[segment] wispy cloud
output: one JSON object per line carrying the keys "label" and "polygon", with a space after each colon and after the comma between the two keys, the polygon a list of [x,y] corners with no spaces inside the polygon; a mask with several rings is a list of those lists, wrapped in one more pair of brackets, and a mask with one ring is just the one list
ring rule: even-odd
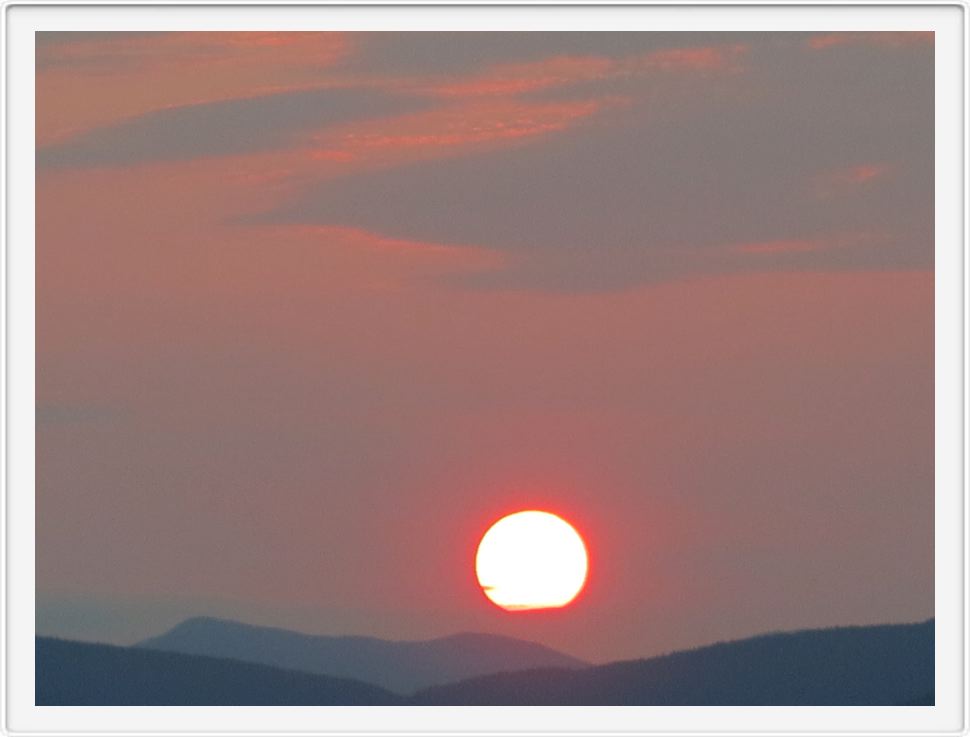
{"label": "wispy cloud", "polygon": [[[402,289],[431,280],[452,280],[468,275],[499,271],[507,266],[508,254],[472,244],[453,244],[403,239],[359,228],[335,226],[293,225],[267,225],[247,229],[251,236],[271,239],[284,254],[292,250],[311,249],[318,254],[311,261],[324,264],[338,272],[327,279],[328,290],[373,292]],[[325,277],[321,275],[312,279],[319,285]]]}
{"label": "wispy cloud", "polygon": [[288,147],[298,143],[300,135],[351,120],[382,116],[426,106],[426,102],[413,98],[407,99],[372,90],[310,90],[274,94],[175,107],[142,115],[115,125],[100,128],[62,142],[40,148],[37,157],[38,165],[47,167],[126,166],[162,161],[172,161],[258,152],[269,149]]}
{"label": "wispy cloud", "polygon": [[583,80],[598,79],[610,73],[616,62],[606,57],[577,57],[561,56],[530,63],[498,65],[480,74],[428,84],[417,88],[418,92],[445,97],[487,96],[492,95],[508,96],[521,94]]}
{"label": "wispy cloud", "polygon": [[626,104],[624,100],[615,98],[553,102],[536,102],[503,99],[475,101],[441,107],[415,114],[366,122],[323,133],[315,137],[313,156],[327,160],[364,163],[374,161],[403,163],[428,156],[444,155],[455,148],[467,153],[491,146],[506,146],[516,142],[564,130],[605,110]]}
{"label": "wispy cloud", "polygon": [[[803,48],[813,37],[801,33],[780,44],[760,44],[756,37],[727,36],[728,43],[630,34],[614,45],[590,33],[556,49],[557,36],[546,36],[511,55],[466,52],[449,46],[465,63],[416,69],[406,64],[366,64],[356,52],[372,48],[354,34],[349,42],[325,35],[355,60],[345,65],[315,46],[313,33],[288,40],[285,34],[234,34],[209,46],[205,36],[166,35],[108,40],[115,56],[141,48],[150,59],[128,71],[108,65],[112,99],[122,90],[150,85],[167,63],[155,53],[166,45],[189,44],[195,54],[246,79],[246,85],[223,84],[212,100],[152,109],[39,148],[38,162],[54,178],[69,177],[68,169],[154,167],[179,189],[218,203],[208,217],[237,228],[290,227],[336,228],[347,246],[373,250],[376,240],[343,237],[350,232],[386,234],[383,240],[464,249],[484,246],[507,257],[494,271],[519,268],[518,283],[636,284],[717,268],[729,269],[768,262],[855,264],[884,257],[908,264],[925,262],[925,225],[900,203],[917,201],[926,187],[915,156],[891,149],[900,134],[923,146],[920,114],[892,117],[904,90],[908,100],[923,99],[926,59],[915,65],[909,55],[887,54],[865,74],[840,80],[810,75]],[[855,233],[880,226],[901,234],[900,220],[915,224],[910,245],[878,254],[873,241],[774,234]],[[276,77],[255,75],[275,91],[252,93],[245,71],[267,49],[282,49]],[[865,34],[839,34],[836,41],[816,41],[814,45],[926,43]],[[94,55],[103,39],[89,38],[71,53]],[[101,94],[91,71],[79,75],[81,89]],[[180,94],[195,83],[187,67],[177,73]],[[174,98],[162,89],[150,102]]]}
{"label": "wispy cloud", "polygon": [[445,97],[461,97],[491,95],[518,95],[550,88],[591,81],[644,76],[655,73],[694,72],[735,72],[740,70],[742,60],[749,50],[748,44],[727,44],[729,45],[659,49],[648,53],[617,58],[601,56],[555,56],[534,62],[496,65],[480,74],[435,82],[426,86],[418,86],[416,91]]}
{"label": "wispy cloud", "polygon": [[326,83],[328,70],[355,52],[355,35],[339,33],[236,33],[232,32],[106,33],[37,33],[37,137],[40,145],[62,140],[100,126],[167,108],[256,96],[273,89]]}
{"label": "wispy cloud", "polygon": [[894,48],[900,48],[934,44],[935,32],[909,31],[911,32],[842,32],[818,34],[810,37],[805,43],[808,48],[815,50],[823,50],[841,46],[860,45]]}
{"label": "wispy cloud", "polygon": [[785,239],[728,244],[721,249],[726,253],[750,256],[765,256],[820,253],[862,246],[869,246],[890,240],[883,234],[868,232],[845,233],[807,238]]}
{"label": "wispy cloud", "polygon": [[833,175],[834,178],[855,184],[861,184],[884,176],[889,172],[890,168],[888,164],[865,164],[852,167],[843,172],[839,172]]}
{"label": "wispy cloud", "polygon": [[347,55],[353,47],[353,35],[344,33],[297,32],[102,32],[96,33],[74,32],[40,32],[37,41],[37,69],[42,72],[64,68],[76,74],[127,75],[134,71],[143,73],[169,68],[194,69],[198,64],[217,66],[253,66],[257,64],[274,68],[282,67],[292,71],[293,66],[322,68]]}
{"label": "wispy cloud", "polygon": [[[669,47],[624,56],[554,55],[531,62],[498,64],[465,74],[445,76],[435,72],[416,77],[338,73],[332,67],[361,44],[354,34],[280,33],[47,34],[38,45],[38,98],[45,101],[38,110],[38,163],[45,167],[123,166],[217,156],[259,155],[275,149],[287,160],[269,164],[269,170],[242,174],[253,184],[333,175],[432,157],[471,153],[489,147],[514,146],[571,128],[582,120],[630,102],[627,98],[587,90],[579,99],[551,101],[528,99],[526,93],[578,83],[679,73],[703,74],[736,71],[749,48],[746,44]],[[90,89],[93,101],[62,93],[66,80],[76,89]],[[192,75],[188,69],[206,65],[206,75]],[[75,109],[97,109],[94,115],[73,115]],[[342,119],[355,121],[353,127],[341,126]],[[96,104],[102,93],[111,104]]]}
{"label": "wispy cloud", "polygon": [[813,177],[813,185],[818,196],[824,198],[840,196],[849,196],[861,190],[869,188],[875,183],[888,177],[892,171],[892,166],[887,163],[870,162],[851,166],[844,168],[826,172]]}

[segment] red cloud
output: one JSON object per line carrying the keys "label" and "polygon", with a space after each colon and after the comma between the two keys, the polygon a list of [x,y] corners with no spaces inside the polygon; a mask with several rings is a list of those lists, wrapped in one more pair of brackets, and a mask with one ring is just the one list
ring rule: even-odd
{"label": "red cloud", "polygon": [[608,75],[615,65],[613,60],[601,57],[584,57],[559,56],[531,63],[498,65],[484,74],[428,87],[425,91],[439,96],[454,97],[489,95],[515,95],[550,87],[582,81],[601,78]]}
{"label": "red cloud", "polygon": [[119,33],[107,38],[102,35],[92,38],[82,32],[39,43],[36,57],[41,70],[65,66],[78,73],[91,72],[111,75],[128,73],[134,68],[142,71],[170,67],[190,67],[196,64],[239,64],[258,58],[261,63],[276,66],[298,62],[303,64],[318,63],[328,64],[346,55],[351,48],[351,37],[345,33],[315,32],[176,32],[146,35]]}
{"label": "red cloud", "polygon": [[37,144],[44,145],[95,127],[164,108],[258,95],[268,90],[322,84],[322,70],[350,54],[355,47],[354,34],[286,32],[282,33],[180,32],[143,35],[120,33],[108,38],[79,33],[47,38],[40,33],[37,49]]}
{"label": "red cloud", "polygon": [[[436,96],[442,106],[422,113],[379,119],[323,130],[295,142],[286,150],[231,158],[227,163],[233,183],[282,189],[302,181],[495,147],[514,145],[567,129],[608,109],[630,103],[619,97],[544,102],[519,99],[525,92],[582,82],[676,73],[699,74],[735,72],[749,47],[738,45],[669,48],[621,58],[560,55],[530,63],[498,64],[480,75],[414,78],[347,76],[345,72],[320,69],[348,55],[356,46],[355,33],[220,33],[194,32],[108,38],[81,35],[52,38],[39,47],[38,59],[47,64],[38,76],[38,143],[43,145],[89,128],[161,108],[251,96],[268,91],[350,86],[369,87]],[[195,73],[201,63],[207,74]]]}
{"label": "red cloud", "polygon": [[331,270],[340,275],[332,288],[355,290],[383,290],[399,288],[414,280],[451,274],[490,271],[506,267],[508,254],[475,245],[458,245],[393,238],[364,229],[332,225],[298,225],[258,227],[254,232],[260,235],[270,233],[275,240],[295,248],[305,246],[313,250],[313,257],[327,263]]}
{"label": "red cloud", "polygon": [[846,195],[869,185],[876,180],[885,178],[891,171],[891,166],[886,163],[866,163],[822,174],[815,178],[814,182],[817,195],[821,197],[830,197],[838,195]]}
{"label": "red cloud", "polygon": [[826,250],[831,246],[823,241],[801,239],[788,240],[764,241],[732,245],[727,249],[734,253],[751,254],[774,254],[797,253]]}
{"label": "red cloud", "polygon": [[746,44],[717,46],[670,48],[618,59],[590,56],[558,56],[530,63],[496,65],[481,75],[416,87],[417,91],[445,97],[488,96],[511,96],[548,88],[589,81],[645,75],[658,72],[730,72],[739,70],[739,60],[750,50]]}
{"label": "red cloud", "polygon": [[813,50],[821,50],[844,45],[866,45],[896,48],[921,45],[933,45],[935,32],[927,31],[912,31],[910,32],[839,32],[813,35],[805,44]]}
{"label": "red cloud", "polygon": [[773,255],[821,252],[873,244],[885,240],[885,236],[878,234],[866,232],[858,233],[844,233],[814,238],[798,239],[783,239],[768,241],[759,241],[727,245],[723,250],[729,253],[744,255]]}
{"label": "red cloud", "polygon": [[665,49],[649,53],[635,59],[633,65],[636,70],[643,71],[655,70],[672,71],[682,70],[699,71],[716,71],[725,72],[738,70],[740,59],[748,53],[750,47],[745,44]]}
{"label": "red cloud", "polygon": [[846,181],[858,184],[883,176],[889,171],[889,166],[884,164],[867,164],[854,167],[847,170],[839,175]]}
{"label": "red cloud", "polygon": [[607,108],[624,104],[625,100],[614,98],[559,102],[533,103],[502,98],[470,101],[421,113],[362,123],[323,133],[315,138],[312,157],[328,161],[355,162],[366,165],[370,162],[393,163],[442,154],[443,150],[465,150],[509,143],[563,130]]}

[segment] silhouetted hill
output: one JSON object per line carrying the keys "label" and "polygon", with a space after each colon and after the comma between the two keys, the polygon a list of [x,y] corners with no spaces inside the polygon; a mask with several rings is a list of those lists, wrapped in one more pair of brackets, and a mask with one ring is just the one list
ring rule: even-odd
{"label": "silhouetted hill", "polygon": [[138,647],[175,652],[230,658],[308,672],[362,680],[404,694],[432,685],[445,683],[491,673],[543,667],[573,668],[587,666],[584,662],[535,643],[493,635],[467,633],[425,641],[390,641],[367,637],[341,637],[313,636],[283,629],[254,626],[231,621],[200,617],[187,620],[164,634],[138,643]]}
{"label": "silhouetted hill", "polygon": [[545,669],[491,675],[424,690],[414,695],[409,703],[427,705],[901,705],[931,699],[934,688],[934,620],[918,624],[836,628],[767,635],[714,645],[644,660],[624,661],[577,670]]}
{"label": "silhouetted hill", "polygon": [[267,666],[230,660],[38,637],[35,642],[35,704],[40,705],[393,705],[402,703],[400,697],[374,685],[350,680],[284,670]]}
{"label": "silhouetted hill", "polygon": [[[626,661],[577,669],[549,668],[492,674],[425,689],[406,699],[372,684],[229,659],[41,638],[36,639],[36,704],[166,705],[392,705],[405,703],[419,705],[932,705],[934,701],[934,621],[917,624],[838,628],[766,635],[643,660]],[[433,642],[458,641],[475,652],[507,639],[481,635],[462,635]],[[322,638],[361,643],[401,645],[428,643],[389,643],[369,638]]]}

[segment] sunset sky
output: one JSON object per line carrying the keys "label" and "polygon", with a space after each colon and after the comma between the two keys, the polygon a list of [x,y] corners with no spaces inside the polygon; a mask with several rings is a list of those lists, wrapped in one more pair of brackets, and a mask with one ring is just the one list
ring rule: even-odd
{"label": "sunset sky", "polygon": [[[36,36],[37,244],[37,632],[130,644],[199,613],[331,634],[413,639],[482,630],[534,640],[593,661],[629,658],[777,629],[917,620],[933,616],[934,415],[933,410],[933,35],[920,33],[43,33]],[[582,596],[563,610],[503,612],[484,598],[472,569],[477,542],[491,523],[506,513],[538,507],[566,516],[588,541],[591,574]]]}

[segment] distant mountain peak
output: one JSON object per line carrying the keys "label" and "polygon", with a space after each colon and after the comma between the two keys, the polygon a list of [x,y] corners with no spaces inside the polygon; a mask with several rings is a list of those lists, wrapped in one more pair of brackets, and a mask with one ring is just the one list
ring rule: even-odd
{"label": "distant mountain peak", "polygon": [[494,634],[466,632],[428,640],[385,640],[373,637],[314,635],[281,628],[255,625],[207,616],[196,616],[185,620],[159,636],[142,641],[137,646],[156,650],[234,659],[289,669],[367,681],[399,693],[409,693],[428,686],[493,673],[541,667],[574,668],[587,666],[585,662],[537,643]]}

